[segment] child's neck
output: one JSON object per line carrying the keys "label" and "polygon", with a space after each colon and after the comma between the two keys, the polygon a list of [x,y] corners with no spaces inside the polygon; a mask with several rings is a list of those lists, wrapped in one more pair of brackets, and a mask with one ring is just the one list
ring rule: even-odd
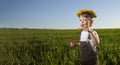
{"label": "child's neck", "polygon": [[[88,29],[86,28],[84,28],[83,31],[88,31]],[[91,26],[90,28],[89,26],[89,30],[92,30]]]}

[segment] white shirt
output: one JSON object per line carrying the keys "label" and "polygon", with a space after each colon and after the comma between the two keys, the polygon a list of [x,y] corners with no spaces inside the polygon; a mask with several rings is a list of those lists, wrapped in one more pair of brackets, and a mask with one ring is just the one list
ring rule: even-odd
{"label": "white shirt", "polygon": [[88,39],[89,34],[88,31],[83,31],[81,32],[80,41],[87,41]]}

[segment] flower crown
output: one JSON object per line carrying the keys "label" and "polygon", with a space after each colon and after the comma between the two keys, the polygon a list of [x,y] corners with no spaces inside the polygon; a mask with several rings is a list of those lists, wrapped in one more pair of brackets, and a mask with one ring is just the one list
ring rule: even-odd
{"label": "flower crown", "polygon": [[87,14],[92,18],[96,18],[97,16],[93,10],[88,10],[85,9],[81,10],[76,13],[79,18],[80,15]]}

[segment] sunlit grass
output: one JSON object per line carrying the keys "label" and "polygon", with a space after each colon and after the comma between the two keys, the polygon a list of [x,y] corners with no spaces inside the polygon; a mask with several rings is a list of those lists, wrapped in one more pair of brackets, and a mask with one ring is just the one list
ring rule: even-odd
{"label": "sunlit grass", "polygon": [[[80,60],[79,47],[72,49],[71,48],[69,44],[69,39],[72,38],[73,38],[75,42],[79,42],[79,37],[80,31],[76,30],[49,30],[45,29],[41,30],[37,29],[36,30],[30,29],[20,29],[22,30],[16,29],[1,29],[0,32],[0,64],[3,65],[80,65]],[[100,37],[100,43],[97,48],[98,48],[99,61],[100,65],[116,65],[120,64],[120,29],[98,29],[95,31],[97,31]]]}

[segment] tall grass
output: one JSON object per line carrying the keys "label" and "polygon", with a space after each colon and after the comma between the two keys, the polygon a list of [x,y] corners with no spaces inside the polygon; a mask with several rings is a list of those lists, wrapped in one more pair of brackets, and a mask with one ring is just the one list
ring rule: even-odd
{"label": "tall grass", "polygon": [[[69,44],[69,39],[72,38],[73,38],[75,42],[79,42],[79,36],[80,32],[76,30],[51,30],[41,29],[43,30],[35,29],[1,29],[0,32],[0,65],[80,65],[80,53],[79,47],[72,49],[71,48]],[[98,48],[99,62],[100,65],[119,65],[120,63],[120,29],[98,29],[95,31],[97,31],[100,37],[100,43],[97,48]]]}

